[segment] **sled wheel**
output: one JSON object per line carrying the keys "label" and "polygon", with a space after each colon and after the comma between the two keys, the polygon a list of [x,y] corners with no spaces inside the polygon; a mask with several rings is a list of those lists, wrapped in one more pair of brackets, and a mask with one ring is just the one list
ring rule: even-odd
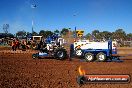
{"label": "sled wheel", "polygon": [[96,56],[97,60],[102,62],[106,60],[106,54],[102,52],[98,53]]}
{"label": "sled wheel", "polygon": [[88,62],[90,62],[94,60],[94,55],[91,53],[86,53],[84,57],[84,59]]}

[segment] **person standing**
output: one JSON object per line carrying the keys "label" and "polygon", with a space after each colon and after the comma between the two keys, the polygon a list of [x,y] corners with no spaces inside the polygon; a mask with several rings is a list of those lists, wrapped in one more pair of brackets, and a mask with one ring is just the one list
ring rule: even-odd
{"label": "person standing", "polygon": [[12,50],[15,51],[16,51],[16,43],[14,39],[12,42]]}
{"label": "person standing", "polygon": [[23,40],[21,45],[22,47],[22,51],[26,51],[26,42],[27,41]]}
{"label": "person standing", "polygon": [[19,50],[20,44],[18,38],[16,41],[16,48],[18,48]]}

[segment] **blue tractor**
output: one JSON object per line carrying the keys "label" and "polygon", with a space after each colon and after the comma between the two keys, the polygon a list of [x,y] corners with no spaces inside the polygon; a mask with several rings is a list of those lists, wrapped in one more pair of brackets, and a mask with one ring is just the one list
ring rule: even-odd
{"label": "blue tractor", "polygon": [[43,41],[40,41],[39,48],[40,51],[39,52],[32,55],[33,60],[34,59],[38,58],[51,57],[52,57],[59,60],[63,60],[66,59],[67,55],[67,51],[66,50],[63,46],[64,45],[60,45],[60,42],[56,41],[58,40],[58,35],[57,35],[53,34],[55,35],[49,36]]}

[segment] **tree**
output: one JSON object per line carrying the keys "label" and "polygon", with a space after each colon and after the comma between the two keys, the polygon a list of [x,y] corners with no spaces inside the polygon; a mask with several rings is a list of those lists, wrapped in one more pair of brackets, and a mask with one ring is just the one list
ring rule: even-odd
{"label": "tree", "polygon": [[32,36],[37,36],[39,34],[37,32],[33,31]]}
{"label": "tree", "polygon": [[111,39],[112,33],[108,31],[99,32],[99,30],[94,30],[93,32],[92,30],[92,35],[95,39],[100,41],[105,40],[105,41]]}
{"label": "tree", "polygon": [[122,30],[124,29],[117,29],[116,31],[112,33],[112,39],[117,41],[118,43],[118,45],[123,46],[124,44],[124,40],[128,40],[127,39],[125,31]]}
{"label": "tree", "polygon": [[69,29],[67,28],[63,28],[61,32],[62,35],[66,35],[69,31]]}
{"label": "tree", "polygon": [[46,32],[44,30],[40,30],[39,35],[40,35],[44,37],[46,36]]}
{"label": "tree", "polygon": [[130,34],[127,34],[127,39],[128,41],[132,41],[132,33],[128,33]]}
{"label": "tree", "polygon": [[91,38],[91,34],[89,33],[84,36],[89,39]]}
{"label": "tree", "polygon": [[53,35],[53,32],[51,31],[47,31],[49,30],[45,31],[46,35],[46,37]]}
{"label": "tree", "polygon": [[14,38],[14,35],[10,33],[9,34],[8,32],[7,37],[12,38]]}
{"label": "tree", "polygon": [[101,36],[104,40],[108,40],[112,38],[111,35],[112,37],[112,33],[107,31],[103,31],[102,34],[102,36]]}
{"label": "tree", "polygon": [[96,36],[96,38],[100,41],[104,40],[103,39],[103,34],[104,36],[103,32],[99,32]]}
{"label": "tree", "polygon": [[10,33],[6,34],[7,33],[0,33],[0,38],[11,37],[9,38],[14,38],[14,35]]}
{"label": "tree", "polygon": [[112,35],[112,37],[115,39],[119,39],[117,40],[122,41],[126,39],[126,35],[125,31],[122,30],[124,29],[117,29]]}
{"label": "tree", "polygon": [[26,33],[23,29],[23,31],[18,31],[16,34],[16,36],[22,38],[26,37]]}
{"label": "tree", "polygon": [[9,24],[3,24],[3,29],[4,33],[8,34]]}
{"label": "tree", "polygon": [[97,40],[98,38],[98,34],[100,33],[99,30],[93,30],[92,33],[93,38]]}
{"label": "tree", "polygon": [[59,34],[60,32],[60,31],[56,29],[54,32],[55,34]]}
{"label": "tree", "polygon": [[51,31],[45,30],[47,31],[43,30],[40,30],[39,35],[40,35],[46,38],[47,37],[53,35],[53,32]]}
{"label": "tree", "polygon": [[93,34],[96,38],[97,34],[98,36],[99,30],[93,30],[92,32],[92,36]]}

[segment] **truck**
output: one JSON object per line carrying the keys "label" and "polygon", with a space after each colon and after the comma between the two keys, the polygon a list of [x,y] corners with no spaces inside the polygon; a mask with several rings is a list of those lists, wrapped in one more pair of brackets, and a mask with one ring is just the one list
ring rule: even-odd
{"label": "truck", "polygon": [[121,57],[117,55],[117,47],[116,49],[117,44],[116,41],[108,40],[110,41],[100,42],[91,42],[87,40],[79,40],[77,41],[72,44],[71,43],[70,53],[72,57],[73,55],[81,58],[88,62],[95,61],[103,62],[104,61],[114,61],[123,62],[118,58]]}

